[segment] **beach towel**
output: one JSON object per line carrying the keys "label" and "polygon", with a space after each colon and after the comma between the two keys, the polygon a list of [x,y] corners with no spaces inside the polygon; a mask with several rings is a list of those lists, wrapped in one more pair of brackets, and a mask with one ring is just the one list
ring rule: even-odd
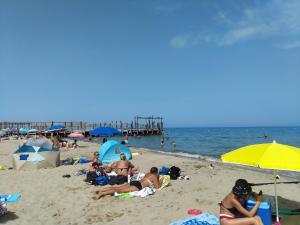
{"label": "beach towel", "polygon": [[175,222],[169,225],[220,225],[219,218],[212,214],[208,212],[205,212],[199,215],[190,217],[184,220],[182,220]]}
{"label": "beach towel", "polygon": [[155,189],[152,189],[148,187],[144,187],[146,188],[141,189],[143,190],[131,192],[125,193],[114,193],[114,197],[119,198],[126,198],[141,197],[143,198],[149,196],[149,195],[153,195],[155,193]]}
{"label": "beach towel", "polygon": [[163,179],[162,185],[161,186],[158,190],[164,189],[163,188],[168,186],[170,183],[170,175],[161,175],[160,174],[159,179]]}
{"label": "beach towel", "polygon": [[142,198],[146,197],[155,193],[155,189],[152,189],[148,187],[143,188],[142,190],[133,192],[129,192],[130,195],[138,197],[142,197]]}
{"label": "beach towel", "polygon": [[130,181],[139,181],[146,175],[143,173],[138,173],[140,172],[136,173],[135,175],[131,176]]}
{"label": "beach towel", "polygon": [[20,194],[13,194],[11,195],[0,195],[0,202],[15,202],[19,200],[21,196]]}
{"label": "beach towel", "polygon": [[281,209],[283,210],[279,210],[279,214],[282,215],[300,215],[300,208],[299,210],[285,209]]}
{"label": "beach towel", "polygon": [[127,199],[135,197],[129,193],[114,193],[114,197],[119,198]]}

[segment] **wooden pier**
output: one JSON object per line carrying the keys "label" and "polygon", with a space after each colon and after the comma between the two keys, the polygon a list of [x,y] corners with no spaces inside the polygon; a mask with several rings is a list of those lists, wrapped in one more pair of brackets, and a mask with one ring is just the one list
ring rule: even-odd
{"label": "wooden pier", "polygon": [[18,129],[23,128],[36,129],[40,131],[46,131],[48,127],[55,125],[61,125],[65,126],[68,132],[78,132],[87,133],[91,130],[95,129],[97,127],[106,126],[113,127],[117,129],[124,135],[133,136],[156,135],[161,135],[163,131],[163,118],[161,117],[148,116],[148,117],[135,116],[131,122],[116,121],[106,122],[92,123],[80,121],[70,122],[71,121],[65,122],[59,122],[55,121],[45,122],[30,122],[32,121],[24,122],[5,122],[7,121],[0,122],[0,130],[8,128],[14,128]]}

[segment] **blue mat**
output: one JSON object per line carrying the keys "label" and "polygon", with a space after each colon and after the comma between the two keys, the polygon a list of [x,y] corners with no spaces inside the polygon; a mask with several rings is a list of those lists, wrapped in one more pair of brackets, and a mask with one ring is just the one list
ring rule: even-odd
{"label": "blue mat", "polygon": [[10,195],[0,195],[0,202],[14,202],[18,201],[21,197],[21,195],[19,194],[14,194]]}
{"label": "blue mat", "polygon": [[190,217],[184,220],[178,221],[171,224],[169,225],[220,225],[219,218],[207,212],[205,212],[199,215]]}

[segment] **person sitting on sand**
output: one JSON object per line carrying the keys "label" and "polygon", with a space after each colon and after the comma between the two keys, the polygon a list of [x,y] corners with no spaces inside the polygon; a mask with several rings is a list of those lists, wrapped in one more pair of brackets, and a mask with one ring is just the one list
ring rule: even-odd
{"label": "person sitting on sand", "polygon": [[[235,183],[234,187],[233,187],[231,192],[225,197],[221,203],[219,203],[220,207],[220,224],[223,225],[264,225],[260,217],[255,215],[259,207],[259,206],[263,199],[262,196],[252,192],[252,189],[248,182],[244,179],[238,179]],[[241,202],[244,202],[252,195],[256,197],[256,203],[254,207],[249,211],[245,209]],[[242,214],[244,217],[238,219],[238,214]]]}
{"label": "person sitting on sand", "polygon": [[151,171],[145,175],[144,178],[139,181],[132,181],[129,183],[127,183],[117,187],[110,187],[102,189],[95,191],[96,195],[94,198],[95,200],[105,196],[108,195],[113,195],[115,192],[120,193],[124,193],[128,192],[139,191],[146,187],[154,188],[156,189],[160,188],[163,180],[159,180],[159,176],[157,167],[153,167],[149,170]]}
{"label": "person sitting on sand", "polygon": [[99,151],[95,152],[94,151],[93,156],[90,161],[91,162],[93,163],[94,162],[100,163],[99,158],[99,152],[97,152]]}
{"label": "person sitting on sand", "polygon": [[114,169],[117,175],[122,175],[127,177],[127,176],[131,174],[131,170],[135,167],[134,166],[131,162],[126,159],[126,155],[124,153],[120,153],[120,160],[116,162],[114,162],[109,166]]}
{"label": "person sitting on sand", "polygon": [[126,160],[126,156],[124,153],[120,153],[120,160],[116,162],[113,162],[110,166],[115,172],[117,176],[112,176],[108,183],[111,185],[119,185],[128,182],[128,175],[131,175],[131,171],[134,166],[130,161]]}
{"label": "person sitting on sand", "polygon": [[74,142],[72,144],[72,148],[74,149],[78,147],[77,140],[78,139],[74,139]]}

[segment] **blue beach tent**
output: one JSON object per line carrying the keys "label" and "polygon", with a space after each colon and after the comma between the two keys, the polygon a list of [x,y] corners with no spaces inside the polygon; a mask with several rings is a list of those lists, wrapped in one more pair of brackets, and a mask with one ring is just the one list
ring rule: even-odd
{"label": "blue beach tent", "polygon": [[121,135],[121,132],[114,128],[110,127],[98,127],[94,129],[95,130],[90,131],[90,135],[97,136],[112,136]]}
{"label": "blue beach tent", "polygon": [[117,161],[120,160],[120,153],[124,153],[126,157],[127,160],[131,160],[132,158],[132,154],[130,149],[116,141],[112,140],[108,140],[110,141],[105,142],[99,150],[99,159],[103,164],[109,163],[113,161]]}
{"label": "blue beach tent", "polygon": [[61,125],[54,125],[50,127],[46,130],[50,131],[61,130],[65,129],[65,126]]}

